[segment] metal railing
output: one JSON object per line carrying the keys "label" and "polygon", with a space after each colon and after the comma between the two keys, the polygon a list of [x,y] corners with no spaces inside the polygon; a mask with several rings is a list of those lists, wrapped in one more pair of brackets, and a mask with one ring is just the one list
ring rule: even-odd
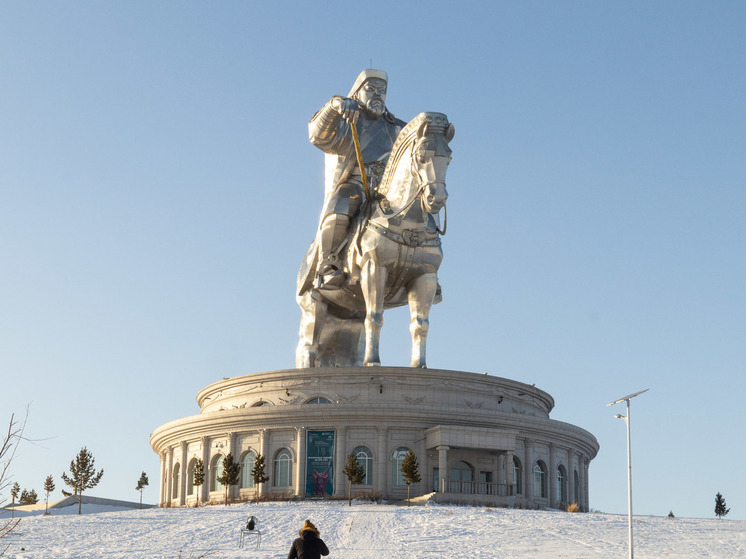
{"label": "metal railing", "polygon": [[515,495],[515,485],[506,483],[490,482],[461,481],[441,480],[441,492],[446,493],[485,495],[507,497]]}

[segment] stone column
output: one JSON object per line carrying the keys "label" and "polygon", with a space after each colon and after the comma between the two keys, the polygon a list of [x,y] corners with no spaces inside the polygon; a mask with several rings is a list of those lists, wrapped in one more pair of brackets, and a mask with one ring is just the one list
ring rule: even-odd
{"label": "stone column", "polygon": [[165,451],[160,453],[159,457],[160,459],[160,472],[161,470],[159,489],[159,506],[163,508],[166,504],[167,482],[166,453]]}
{"label": "stone column", "polygon": [[375,462],[375,466],[377,482],[377,488],[381,493],[383,497],[388,497],[387,474],[390,456],[389,458],[386,448],[388,429],[384,427],[377,428],[378,439],[377,443],[377,459]]}
{"label": "stone column", "polygon": [[[231,455],[234,462],[239,462],[239,456],[237,456],[237,436],[235,432],[227,432],[228,444],[228,451]],[[229,499],[238,499],[239,486],[240,482],[239,480],[239,484],[230,486],[228,489],[228,495]]]}
{"label": "stone column", "polygon": [[515,504],[516,488],[516,481],[514,478],[514,453],[511,451],[505,451],[505,482],[508,486],[507,490],[508,498],[508,506],[512,508]]}
{"label": "stone column", "polygon": [[493,477],[494,477],[493,481],[499,483],[506,483],[506,452],[498,452],[496,458],[496,466],[494,470]]}
{"label": "stone column", "polygon": [[181,464],[180,469],[179,492],[179,506],[185,506],[186,502],[186,485],[188,472],[187,469],[187,450],[188,446],[186,442],[182,441],[180,444],[181,450],[180,462]]}
{"label": "stone column", "polygon": [[343,497],[345,494],[345,476],[343,471],[344,469],[346,458],[345,451],[347,446],[346,441],[347,427],[339,427],[336,434],[335,447],[334,481],[333,496],[338,497]]}
{"label": "stone column", "polygon": [[447,453],[450,447],[448,446],[442,445],[435,448],[439,452],[438,459],[439,470],[438,491],[441,492],[447,492],[445,487],[445,483],[448,478],[447,471]]}
{"label": "stone column", "polygon": [[583,506],[583,510],[590,511],[589,502],[589,479],[588,474],[589,462],[584,455],[582,458],[583,472],[582,490]]}
{"label": "stone column", "polygon": [[[428,477],[426,469],[428,467],[427,452],[425,446],[425,441],[424,437],[415,443],[415,448],[413,449],[416,454],[420,469],[421,481],[414,485],[411,494],[412,498],[426,493],[430,493],[431,491],[427,484]],[[414,491],[416,486],[418,492]]]}
{"label": "stone column", "polygon": [[525,439],[524,446],[525,444],[524,453],[525,457],[524,474],[524,478],[525,482],[524,486],[524,496],[528,505],[533,507],[534,503],[534,486],[533,463],[533,441],[530,439]]}
{"label": "stone column", "polygon": [[201,438],[202,450],[202,457],[204,477],[203,484],[200,486],[199,497],[203,503],[209,501],[210,478],[209,479],[210,471],[210,449],[211,439],[207,435]]}
{"label": "stone column", "polygon": [[258,493],[260,497],[264,497],[268,494],[267,483],[272,483],[276,482],[273,478],[272,467],[271,459],[267,455],[269,448],[269,432],[265,429],[259,429],[260,439],[260,453],[265,459],[265,474],[271,479],[267,482],[259,484]]}
{"label": "stone column", "polygon": [[305,494],[305,477],[306,455],[306,442],[305,427],[296,427],[296,446],[297,466],[295,472],[295,495],[302,498]]}
{"label": "stone column", "polygon": [[575,468],[574,464],[576,460],[575,454],[572,450],[568,450],[568,463],[567,467],[568,471],[567,476],[568,478],[566,486],[567,486],[567,497],[568,505],[572,503],[576,502],[575,497]]}
{"label": "stone column", "polygon": [[166,502],[168,503],[168,507],[172,505],[173,486],[173,448],[169,448],[167,452],[167,477],[166,475],[167,483],[167,489]]}
{"label": "stone column", "polygon": [[549,499],[550,507],[554,508],[558,508],[559,504],[557,497],[557,487],[558,483],[557,474],[557,462],[556,455],[557,451],[556,447],[552,442],[549,445],[549,473],[548,471],[549,481],[548,487],[549,493]]}

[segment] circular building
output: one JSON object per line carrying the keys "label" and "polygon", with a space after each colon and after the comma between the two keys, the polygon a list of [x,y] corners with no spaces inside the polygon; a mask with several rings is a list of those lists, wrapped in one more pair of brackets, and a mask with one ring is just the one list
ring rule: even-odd
{"label": "circular building", "polygon": [[[241,467],[240,482],[228,488],[230,499],[272,498],[345,497],[349,486],[343,470],[351,453],[366,472],[362,485],[353,485],[353,494],[399,500],[407,497],[407,488],[400,467],[409,450],[416,455],[421,481],[411,486],[412,497],[434,492],[433,499],[439,502],[537,508],[561,508],[576,502],[582,510],[588,510],[588,466],[600,447],[592,434],[578,427],[549,418],[555,400],[546,392],[513,380],[468,372],[398,367],[321,367],[256,373],[219,381],[204,388],[196,395],[201,413],[162,425],[151,435],[150,444],[160,458],[160,506],[185,506],[224,499],[225,489],[219,482],[223,459],[229,452]],[[268,481],[255,486],[251,473],[258,455],[263,457]],[[205,482],[195,486],[195,468],[202,461]]]}

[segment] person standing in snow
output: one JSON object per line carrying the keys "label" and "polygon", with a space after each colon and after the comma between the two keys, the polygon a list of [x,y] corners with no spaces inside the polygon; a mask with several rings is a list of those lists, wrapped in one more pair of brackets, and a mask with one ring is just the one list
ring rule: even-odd
{"label": "person standing in snow", "polygon": [[306,520],[303,527],[299,532],[299,538],[295,539],[289,552],[288,559],[320,559],[320,557],[329,555],[329,550],[324,542],[319,536],[319,531],[310,520]]}

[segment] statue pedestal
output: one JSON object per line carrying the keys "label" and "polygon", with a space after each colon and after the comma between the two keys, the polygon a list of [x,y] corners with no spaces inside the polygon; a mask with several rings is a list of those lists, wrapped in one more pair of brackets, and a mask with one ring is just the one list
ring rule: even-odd
{"label": "statue pedestal", "polygon": [[[549,418],[555,400],[545,391],[513,380],[468,372],[398,367],[337,367],[283,370],[250,374],[213,383],[197,393],[201,413],[160,426],[151,437],[151,446],[161,457],[161,505],[186,505],[200,498],[222,501],[224,491],[213,482],[223,456],[229,452],[247,468],[256,455],[263,454],[270,480],[259,489],[267,496],[344,497],[348,487],[343,471],[348,454],[354,453],[366,470],[366,481],[352,490],[387,499],[406,499],[407,488],[397,467],[408,450],[416,452],[422,482],[412,486],[412,497],[436,491],[436,501],[480,504],[494,506],[557,507],[574,502],[588,508],[588,463],[598,453],[598,443],[590,432]],[[190,482],[196,459],[204,460],[207,485],[200,496]],[[249,499],[256,494],[249,475],[244,475],[234,497]]]}

